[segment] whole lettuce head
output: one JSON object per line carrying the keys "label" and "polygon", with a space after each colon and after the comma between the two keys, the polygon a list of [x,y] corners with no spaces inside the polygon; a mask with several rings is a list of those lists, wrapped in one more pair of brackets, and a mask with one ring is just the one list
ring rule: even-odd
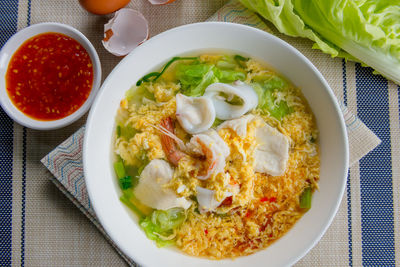
{"label": "whole lettuce head", "polygon": [[321,1],[307,0],[240,0],[245,6],[257,12],[275,25],[280,32],[291,36],[308,38],[315,42],[313,47],[330,54],[334,57],[338,56],[360,62],[373,68],[379,73],[400,85],[400,0],[325,0]]}

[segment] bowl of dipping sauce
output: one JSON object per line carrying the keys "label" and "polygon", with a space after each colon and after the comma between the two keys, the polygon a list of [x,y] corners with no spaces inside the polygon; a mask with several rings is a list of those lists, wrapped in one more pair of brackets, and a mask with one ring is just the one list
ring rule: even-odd
{"label": "bowl of dipping sauce", "polygon": [[101,82],[101,67],[99,58],[96,51],[91,43],[81,32],[70,26],[58,23],[41,23],[24,28],[9,39],[0,52],[0,103],[4,111],[14,120],[18,123],[29,128],[40,130],[48,130],[60,128],[68,125],[79,119],[82,115],[86,113],[95,97]]}

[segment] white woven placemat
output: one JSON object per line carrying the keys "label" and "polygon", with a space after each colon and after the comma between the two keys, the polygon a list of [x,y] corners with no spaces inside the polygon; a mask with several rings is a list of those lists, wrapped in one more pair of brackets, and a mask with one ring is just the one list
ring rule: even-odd
{"label": "white woven placemat", "polygon": [[[339,100],[347,128],[350,146],[350,161],[351,165],[357,164],[360,159],[380,143],[379,138],[371,131],[344,105],[343,92],[348,87],[347,80],[351,79],[351,71],[346,70],[355,66],[345,64],[340,59],[331,59],[319,52],[311,50],[310,43],[306,40],[288,38],[279,34],[256,15],[245,8],[237,1],[230,1],[208,20],[235,22],[248,25],[262,29],[276,35],[292,44],[309,57],[329,82],[335,94]],[[82,167],[82,140],[84,133],[84,128],[82,128],[42,159],[42,163],[50,170],[55,177],[53,181],[61,191],[65,193],[96,226],[102,233],[106,235],[96,218],[90,204],[85,187]],[[298,265],[313,266],[321,265],[328,266],[343,266],[349,263],[348,244],[348,222],[346,206],[346,201],[343,201],[337,217],[324,238]],[[111,240],[110,242],[129,264],[135,264],[122,254]],[[345,71],[345,80],[343,68]]]}

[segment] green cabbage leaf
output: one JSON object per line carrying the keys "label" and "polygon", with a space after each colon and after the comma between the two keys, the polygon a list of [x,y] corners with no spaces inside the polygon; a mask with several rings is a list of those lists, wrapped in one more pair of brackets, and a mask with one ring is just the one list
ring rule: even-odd
{"label": "green cabbage leaf", "polygon": [[[172,208],[168,210],[154,210],[151,214],[140,219],[139,224],[145,232],[147,237],[152,240],[156,242],[157,246],[162,247],[174,244],[176,239],[172,236],[175,229],[179,227],[183,223],[186,218],[185,211],[180,208]],[[174,238],[170,238],[171,236]]]}
{"label": "green cabbage leaf", "polygon": [[274,76],[272,77],[268,77],[267,76],[265,80],[259,79],[251,84],[258,96],[259,102],[257,107],[262,110],[263,113],[268,113],[272,116],[281,121],[283,117],[293,112],[293,108],[289,107],[286,101],[282,100],[277,103],[276,104],[277,100],[273,93],[276,91],[283,91],[287,90],[288,83],[285,80],[278,76]]}
{"label": "green cabbage leaf", "polygon": [[205,90],[210,84],[218,82],[225,83],[230,83],[238,80],[242,81],[246,79],[246,75],[244,71],[239,71],[232,68],[237,66],[227,61],[222,61],[217,63],[217,65],[211,64],[199,63],[187,64],[181,63],[176,66],[176,74],[177,78],[180,82],[182,87],[182,93],[188,96],[195,97],[201,96],[204,94]]}
{"label": "green cabbage leaf", "polygon": [[276,26],[279,31],[290,36],[308,38],[315,42],[313,48],[319,49],[335,57],[339,56],[349,60],[353,60],[373,68],[377,72],[400,85],[400,0],[325,0],[321,1],[299,0],[240,0],[246,7],[257,12]]}

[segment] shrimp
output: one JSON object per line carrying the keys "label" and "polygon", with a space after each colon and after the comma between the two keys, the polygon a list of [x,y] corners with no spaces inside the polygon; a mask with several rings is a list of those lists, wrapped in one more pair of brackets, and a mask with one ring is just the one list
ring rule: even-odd
{"label": "shrimp", "polygon": [[174,166],[178,166],[179,161],[184,157],[187,155],[177,147],[177,143],[181,143],[178,141],[184,142],[175,136],[174,129],[174,123],[172,119],[173,118],[168,117],[164,119],[163,119],[160,124],[159,129],[162,133],[160,137],[162,146],[167,158]]}
{"label": "shrimp", "polygon": [[190,154],[196,158],[199,158],[201,165],[197,178],[203,180],[207,179],[214,173],[219,173],[224,171],[226,157],[228,156],[230,152],[229,148],[217,132],[210,130],[201,134],[193,135],[189,143],[185,144],[182,140],[177,137],[174,132],[174,121],[169,116],[161,121],[160,126],[153,126],[161,132],[160,138],[163,149],[169,162],[171,162],[174,166],[178,166],[179,161],[184,157]]}
{"label": "shrimp", "polygon": [[201,146],[201,150],[203,154],[205,157],[205,163],[203,168],[199,171],[198,176],[199,179],[204,180],[209,178],[212,172],[215,168],[217,163],[217,161],[212,150],[204,143],[201,141],[199,137],[196,138],[197,143]]}
{"label": "shrimp", "polygon": [[205,180],[209,178],[212,173],[219,173],[224,171],[226,157],[230,154],[229,148],[219,135],[214,131],[209,131],[204,133],[193,136],[190,142],[194,145],[196,144],[199,146],[202,153],[205,158],[202,169],[198,172],[198,179]]}

